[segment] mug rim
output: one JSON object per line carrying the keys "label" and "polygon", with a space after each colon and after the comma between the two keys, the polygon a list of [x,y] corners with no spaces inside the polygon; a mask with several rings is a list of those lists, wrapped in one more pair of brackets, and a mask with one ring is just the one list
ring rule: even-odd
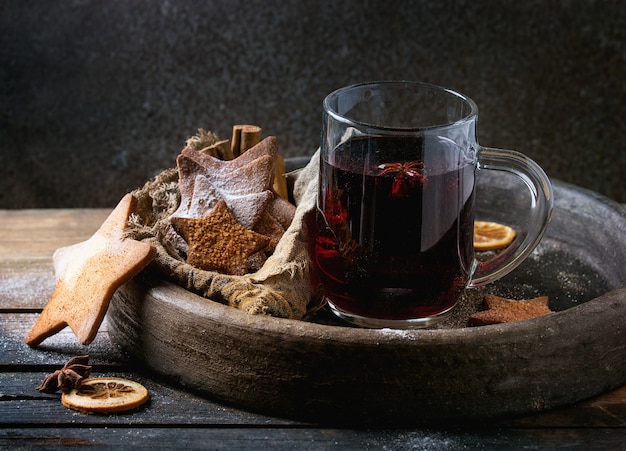
{"label": "mug rim", "polygon": [[[478,115],[478,108],[476,103],[469,97],[455,90],[438,85],[419,81],[397,80],[380,80],[378,81],[369,81],[356,83],[344,86],[333,91],[324,98],[323,105],[324,112],[330,116],[336,121],[350,125],[363,128],[363,127],[389,131],[414,132],[460,126],[476,119]],[[470,111],[464,116],[457,120],[434,125],[401,127],[395,126],[389,126],[351,119],[344,116],[331,107],[330,103],[332,99],[345,92],[359,88],[370,86],[380,86],[383,85],[396,85],[417,86],[441,93],[445,93],[463,101],[470,107]]]}

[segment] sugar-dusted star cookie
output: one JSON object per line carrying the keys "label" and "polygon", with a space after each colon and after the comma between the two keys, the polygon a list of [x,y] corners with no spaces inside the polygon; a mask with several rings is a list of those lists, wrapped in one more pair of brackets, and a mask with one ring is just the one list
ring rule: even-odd
{"label": "sugar-dusted star cookie", "polygon": [[53,260],[57,282],[52,296],[24,341],[31,346],[36,346],[68,325],[82,344],[86,345],[92,342],[105,315],[110,301],[116,289],[139,272],[155,258],[155,250],[150,244],[125,238],[124,233],[126,222],[134,207],[135,199],[131,194],[127,194],[120,202],[94,235],[86,241],[70,246],[58,249],[53,256]]}
{"label": "sugar-dusted star cookie", "polygon": [[198,176],[195,183],[194,188],[190,211],[196,213],[190,216],[196,218],[204,216],[210,212],[215,206],[219,200],[223,199],[236,220],[245,228],[252,230],[255,225],[258,221],[267,204],[274,198],[274,194],[270,190],[266,190],[261,192],[243,195],[234,194],[218,189],[213,186],[208,178],[202,176]]}
{"label": "sugar-dusted star cookie", "polygon": [[212,211],[206,216],[202,218],[183,218],[177,217],[171,218],[172,227],[184,238],[188,245],[187,263],[201,269],[222,272],[227,274],[240,275],[247,273],[247,258],[265,247],[270,243],[268,238],[255,232],[246,229],[238,223],[228,209],[224,200],[220,200]]}
{"label": "sugar-dusted star cookie", "polygon": [[271,190],[266,190],[244,194],[236,194],[219,188],[212,182],[212,178],[202,173],[202,169],[198,167],[199,172],[194,177],[192,187],[185,183],[181,184],[181,202],[173,217],[199,218],[205,216],[214,208],[218,201],[224,199],[229,209],[237,221],[247,229],[252,229],[258,221],[267,204],[275,197]]}
{"label": "sugar-dusted star cookie", "polygon": [[[210,179],[212,184],[221,190],[234,194],[249,194],[271,189],[274,176],[274,169],[278,145],[275,137],[271,136],[265,139],[238,157],[232,160],[221,160],[188,147],[182,150],[177,160],[181,185],[181,192],[186,189],[193,189],[193,186],[189,187],[190,181],[198,173],[202,173]],[[200,170],[184,159],[192,161],[203,170]]]}
{"label": "sugar-dusted star cookie", "polygon": [[[273,168],[275,164],[275,159],[278,152],[278,139],[274,136],[269,136],[237,157],[231,160],[222,160],[213,157],[201,151],[188,147],[182,150],[181,154],[192,159],[211,172],[216,172],[224,175],[223,180],[228,181],[227,173],[238,171],[252,175],[252,171],[264,177],[267,175],[271,178],[273,177]],[[267,168],[268,163],[271,169],[268,174],[262,174],[258,169],[265,171]],[[268,186],[262,189],[266,189],[270,186]]]}
{"label": "sugar-dusted star cookie", "polygon": [[548,306],[548,297],[544,296],[526,300],[517,300],[509,299],[493,295],[484,295],[484,302],[487,310],[475,313],[469,317],[469,324],[477,326],[504,323],[518,321],[528,319],[553,313]]}

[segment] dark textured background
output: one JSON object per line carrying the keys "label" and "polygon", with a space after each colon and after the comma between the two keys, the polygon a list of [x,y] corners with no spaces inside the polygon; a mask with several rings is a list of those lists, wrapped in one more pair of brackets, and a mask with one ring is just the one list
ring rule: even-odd
{"label": "dark textured background", "polygon": [[479,141],[484,145],[518,149],[537,161],[550,176],[596,191],[626,203],[626,2],[588,0],[344,1],[128,0],[0,1],[0,208],[53,207],[112,207],[125,194],[164,168],[171,167],[186,138],[202,127],[229,139],[233,123],[255,123],[279,138],[285,156],[309,155],[318,147],[322,100],[327,93],[349,83],[379,79],[412,79],[444,85],[472,97],[480,108]]}

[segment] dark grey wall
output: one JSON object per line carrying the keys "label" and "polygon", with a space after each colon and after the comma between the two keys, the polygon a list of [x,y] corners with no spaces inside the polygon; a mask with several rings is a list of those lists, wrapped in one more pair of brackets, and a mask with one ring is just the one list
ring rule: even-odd
{"label": "dark grey wall", "polygon": [[412,79],[445,85],[471,96],[480,107],[479,138],[483,145],[513,148],[528,154],[543,166],[549,175],[599,192],[626,203],[626,2],[614,0],[379,1],[197,0],[40,0],[0,1],[0,208],[113,206],[126,191],[131,190],[162,169],[171,166],[185,139],[202,126],[227,139],[234,123],[256,123],[279,138],[285,156],[309,155],[318,147],[322,98],[331,91],[349,83],[377,79]]}

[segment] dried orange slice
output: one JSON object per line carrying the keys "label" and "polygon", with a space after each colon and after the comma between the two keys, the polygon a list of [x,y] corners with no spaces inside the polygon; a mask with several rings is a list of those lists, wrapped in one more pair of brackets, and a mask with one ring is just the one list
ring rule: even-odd
{"label": "dried orange slice", "polygon": [[100,378],[92,378],[83,380],[79,386],[67,393],[63,393],[61,399],[63,406],[86,413],[109,413],[120,412],[130,410],[140,406],[150,398],[147,389],[142,385],[136,382],[122,378],[108,377],[102,377]]}
{"label": "dried orange slice", "polygon": [[474,249],[481,251],[501,249],[506,247],[511,244],[516,235],[514,230],[506,225],[494,222],[479,221],[475,221],[474,226]]}

